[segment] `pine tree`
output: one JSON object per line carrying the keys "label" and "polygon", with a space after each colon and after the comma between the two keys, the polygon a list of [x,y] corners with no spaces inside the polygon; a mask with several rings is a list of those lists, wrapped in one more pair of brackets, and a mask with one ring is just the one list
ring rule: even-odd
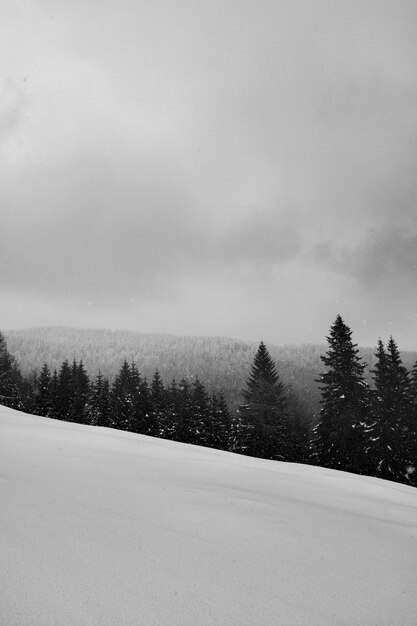
{"label": "pine tree", "polygon": [[151,405],[151,413],[152,417],[151,421],[152,427],[149,434],[153,436],[163,437],[164,416],[166,411],[167,400],[164,385],[158,370],[155,370],[151,383],[150,393]]}
{"label": "pine tree", "polygon": [[60,420],[69,421],[71,413],[71,407],[73,395],[72,378],[72,370],[67,360],[65,360],[61,366],[58,378],[58,384],[56,392],[55,417]]}
{"label": "pine tree", "polygon": [[14,357],[8,352],[6,341],[2,333],[0,333],[0,403],[6,406],[17,409],[21,409],[20,392],[20,387],[22,380],[20,372]]}
{"label": "pine tree", "polygon": [[192,413],[193,417],[192,424],[193,439],[192,443],[208,447],[215,447],[215,427],[210,410],[210,404],[209,397],[204,386],[198,378],[193,382],[191,396]]}
{"label": "pine tree", "polygon": [[173,379],[166,391],[166,401],[165,408],[161,424],[160,436],[166,439],[173,440],[177,440],[177,430],[179,419],[179,388],[175,379]]}
{"label": "pine tree", "polygon": [[142,379],[140,374],[134,362],[132,362],[130,366],[130,373],[126,390],[126,397],[129,403],[129,410],[127,414],[126,425],[126,430],[143,434],[144,430],[144,418],[141,395]]}
{"label": "pine tree", "polygon": [[368,388],[364,380],[364,370],[366,366],[362,363],[356,344],[353,344],[351,337],[352,333],[339,314],[330,330],[330,335],[327,339],[329,344],[329,350],[321,359],[327,368],[319,380],[322,398],[321,402],[320,421],[316,427],[314,437],[315,459],[317,463],[323,466],[341,470],[362,473],[366,471],[366,464],[364,456],[365,431],[368,417]]}
{"label": "pine tree", "polygon": [[227,450],[239,454],[246,454],[247,445],[249,434],[249,425],[246,424],[244,416],[246,405],[241,405],[231,416],[231,430],[229,444]]}
{"label": "pine tree", "polygon": [[417,360],[411,372],[410,383],[410,406],[409,419],[405,435],[406,449],[406,456],[408,461],[407,470],[407,477],[411,485],[417,486]]}
{"label": "pine tree", "polygon": [[37,375],[36,372],[33,372],[27,376],[21,376],[21,380],[19,384],[19,409],[27,413],[32,414],[37,414],[36,405],[36,397],[38,385]]}
{"label": "pine tree", "polygon": [[372,408],[372,418],[368,433],[369,443],[369,457],[372,461],[371,472],[379,477],[399,482],[407,482],[407,468],[410,462],[407,456],[406,436],[408,429],[411,406],[409,375],[402,362],[396,343],[391,336],[388,343],[386,352],[382,341],[379,340],[376,354],[377,360],[374,371],[374,384]]}
{"label": "pine tree", "polygon": [[395,382],[395,386],[397,410],[397,417],[400,430],[401,442],[401,451],[399,457],[399,468],[401,473],[399,479],[401,482],[408,483],[412,472],[413,460],[410,456],[410,447],[414,425],[412,417],[412,397],[410,376],[408,371],[403,364],[398,347],[394,339],[391,336],[386,347],[389,355],[393,382]]}
{"label": "pine tree", "polygon": [[36,410],[37,414],[46,417],[50,417],[52,412],[51,382],[51,374],[48,365],[44,363],[39,376],[37,388],[36,403]]}
{"label": "pine tree", "polygon": [[78,363],[74,358],[71,371],[71,401],[68,418],[71,421],[84,424],[89,423],[89,408],[90,384],[89,377],[86,371],[82,360]]}
{"label": "pine tree", "polygon": [[59,409],[60,400],[59,399],[59,378],[56,368],[51,376],[50,387],[50,398],[51,406],[50,413],[49,417],[56,419],[59,419],[60,410]]}
{"label": "pine tree", "polygon": [[151,392],[150,391],[148,382],[146,377],[142,378],[138,372],[137,383],[135,390],[135,403],[136,425],[136,432],[147,435],[152,435],[156,434],[156,428],[153,420]]}
{"label": "pine tree", "polygon": [[193,410],[192,396],[189,382],[184,378],[182,378],[179,384],[176,396],[176,405],[175,409],[176,417],[175,431],[174,434],[175,440],[185,443],[197,444],[197,436]]}
{"label": "pine tree", "polygon": [[128,430],[133,425],[135,418],[134,385],[135,385],[135,372],[132,376],[131,366],[125,360],[120,370],[113,383],[111,391],[111,426],[123,430]]}
{"label": "pine tree", "polygon": [[11,400],[8,404],[10,407],[20,411],[24,411],[25,409],[23,395],[24,380],[19,368],[15,360],[13,358],[13,364],[11,369],[9,381],[11,390],[13,395]]}
{"label": "pine tree", "polygon": [[289,443],[288,436],[288,426],[286,410],[286,400],[282,383],[279,378],[275,365],[270,356],[265,344],[261,342],[254,359],[250,376],[246,384],[246,389],[242,392],[246,403],[240,407],[244,429],[244,438],[243,451],[248,455],[277,460],[285,460],[287,456]]}
{"label": "pine tree", "polygon": [[233,451],[233,437],[234,433],[233,428],[233,422],[223,393],[221,391],[220,393],[212,395],[210,405],[211,435],[211,446],[220,450]]}
{"label": "pine tree", "polygon": [[100,371],[99,372],[93,385],[92,385],[89,404],[90,408],[90,424],[97,426],[106,427],[111,425],[110,412],[111,409],[110,404],[110,399],[109,382],[107,378],[104,378]]}

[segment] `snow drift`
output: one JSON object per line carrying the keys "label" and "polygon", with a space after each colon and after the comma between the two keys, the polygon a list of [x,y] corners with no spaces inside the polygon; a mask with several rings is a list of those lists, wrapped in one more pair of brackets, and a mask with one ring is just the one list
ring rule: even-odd
{"label": "snow drift", "polygon": [[417,622],[415,583],[417,559],[417,490],[377,479],[313,467],[260,460],[113,430],[65,423],[0,408],[0,536],[1,574],[0,623],[8,626],[153,625],[396,626],[415,626]]}

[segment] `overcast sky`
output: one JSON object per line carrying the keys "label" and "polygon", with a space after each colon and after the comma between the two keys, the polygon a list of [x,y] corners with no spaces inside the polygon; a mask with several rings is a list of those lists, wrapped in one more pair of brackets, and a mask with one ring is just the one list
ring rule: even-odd
{"label": "overcast sky", "polygon": [[0,1],[0,233],[0,325],[2,329],[52,325],[125,328],[147,332],[230,336],[276,343],[322,342],[339,311],[361,345],[373,345],[392,334],[402,349],[417,349],[417,2],[413,0],[204,0],[21,0]]}

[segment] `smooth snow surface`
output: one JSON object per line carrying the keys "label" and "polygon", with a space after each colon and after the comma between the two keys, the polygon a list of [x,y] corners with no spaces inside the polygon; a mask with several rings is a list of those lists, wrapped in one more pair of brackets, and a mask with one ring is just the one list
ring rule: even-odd
{"label": "smooth snow surface", "polygon": [[307,466],[270,462],[118,431],[60,422],[0,408],[0,535],[1,575],[0,622],[2,626],[210,625],[337,626],[417,626],[417,490],[381,480]]}

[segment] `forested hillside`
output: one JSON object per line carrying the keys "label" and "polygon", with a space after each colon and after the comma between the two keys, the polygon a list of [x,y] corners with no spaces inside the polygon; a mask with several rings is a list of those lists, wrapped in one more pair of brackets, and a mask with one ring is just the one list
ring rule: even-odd
{"label": "forested hillside", "polygon": [[[24,375],[41,370],[43,364],[47,363],[50,369],[59,369],[65,359],[82,360],[89,375],[96,376],[99,370],[106,377],[113,381],[124,361],[135,362],[140,373],[150,379],[157,368],[165,383],[183,377],[203,380],[209,391],[223,391],[232,408],[241,401],[241,393],[248,375],[258,344],[225,337],[191,337],[96,329],[84,329],[51,327],[8,331],[4,333],[9,350],[16,358]],[[325,350],[325,345],[309,345],[268,346],[271,356],[276,363],[279,374],[284,384],[292,389],[311,415],[316,414],[319,408],[319,391],[316,380],[323,368],[320,356]],[[361,348],[360,354],[369,366],[365,372],[365,377],[370,377],[369,372],[375,365],[374,348]],[[405,352],[401,354],[405,366],[411,368],[417,357],[417,353]]]}
{"label": "forested hillside", "polygon": [[[142,375],[151,378],[157,368],[164,382],[168,383],[174,378],[178,380],[182,377],[203,379],[208,389],[214,392],[222,389],[228,402],[234,405],[241,401],[241,393],[257,348],[257,344],[228,338],[199,337],[147,334],[128,331],[97,330],[53,327],[4,332],[10,352],[16,357],[23,374],[27,375],[35,370],[39,372],[45,362],[50,368],[58,370],[65,359],[82,360],[89,375],[95,375],[100,371],[111,380],[116,376],[124,360],[135,362]],[[301,346],[271,346],[270,352],[277,364],[278,369],[284,383],[291,386],[313,412],[318,408],[318,390],[314,381],[320,369],[320,356],[323,346]]]}
{"label": "forested hillside", "polygon": [[[107,427],[269,459],[313,464],[415,485],[417,462],[417,363],[410,352],[404,362],[393,336],[385,343],[380,339],[376,348],[360,351],[352,339],[352,331],[338,314],[327,337],[328,346],[274,347],[275,360],[262,340],[258,347],[234,340],[143,335],[102,331],[40,330],[14,334],[21,351],[14,345],[20,364],[7,348],[6,341],[0,332],[0,400],[9,407],[60,420]],[[49,356],[48,347],[61,362],[56,365]],[[19,371],[24,362],[29,374]]]}

